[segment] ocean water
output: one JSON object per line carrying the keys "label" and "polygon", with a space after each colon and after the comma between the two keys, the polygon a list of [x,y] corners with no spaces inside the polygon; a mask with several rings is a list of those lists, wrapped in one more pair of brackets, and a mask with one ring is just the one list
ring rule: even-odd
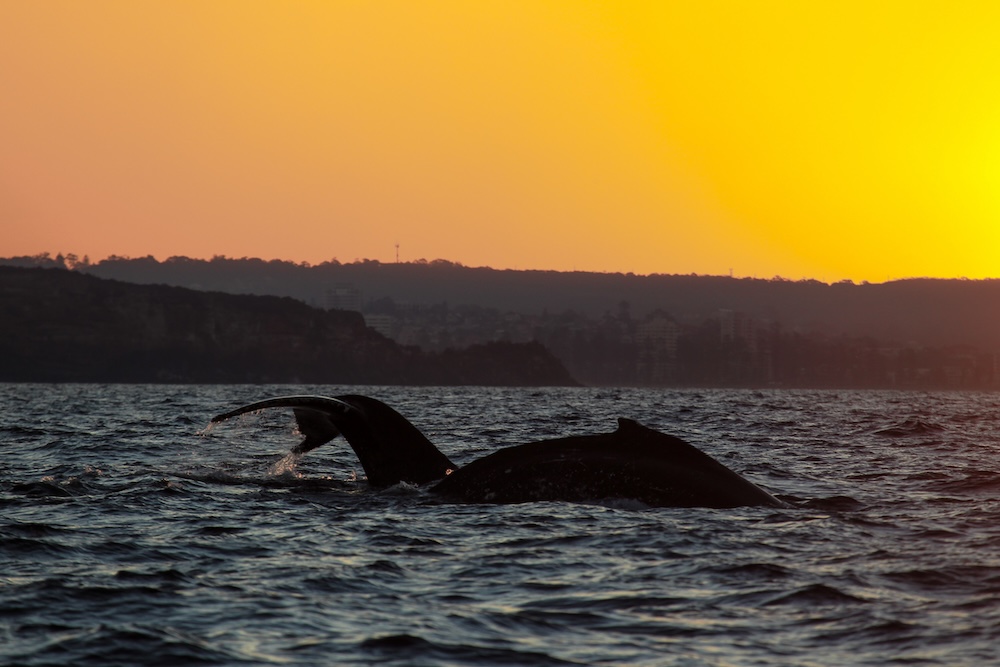
{"label": "ocean water", "polygon": [[[1000,663],[1000,393],[965,393],[243,386],[0,385],[0,665],[46,665],[976,665]],[[290,411],[270,411],[207,428],[210,416],[247,402],[287,393],[351,393],[380,397],[408,417],[458,464],[501,446],[551,437],[613,430],[620,415],[683,438],[792,504],[790,508],[652,509],[627,501],[587,504],[541,503],[500,506],[445,503],[410,485],[370,491],[347,444],[336,440],[283,469],[274,463],[297,442]]]}

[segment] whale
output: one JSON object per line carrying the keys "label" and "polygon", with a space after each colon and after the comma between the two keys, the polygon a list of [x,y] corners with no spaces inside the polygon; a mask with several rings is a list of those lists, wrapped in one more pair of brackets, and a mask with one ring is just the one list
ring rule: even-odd
{"label": "whale", "polygon": [[291,408],[303,440],[290,451],[300,456],[342,435],[357,456],[370,486],[382,488],[404,483],[426,487],[430,493],[450,501],[489,504],[509,504],[546,501],[593,502],[620,500],[636,501],[650,507],[701,507],[718,509],[750,506],[787,507],[782,501],[682,439],[655,430],[627,418],[619,418],[616,430],[608,433],[576,435],[504,447],[462,466],[456,465],[404,416],[378,399],[361,395],[321,396],[299,395],[276,397],[250,403],[211,418],[212,425],[241,415],[272,408]]}

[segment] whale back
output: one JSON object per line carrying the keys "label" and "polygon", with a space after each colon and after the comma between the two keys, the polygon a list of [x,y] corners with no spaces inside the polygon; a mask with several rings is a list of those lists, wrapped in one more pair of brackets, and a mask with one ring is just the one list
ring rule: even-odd
{"label": "whale back", "polygon": [[683,440],[648,428],[623,417],[614,433],[561,438],[505,448],[458,469],[432,489],[435,493],[469,502],[508,503],[539,501],[595,501],[607,499],[634,499],[651,506],[720,508],[757,505],[782,506],[779,500]]}

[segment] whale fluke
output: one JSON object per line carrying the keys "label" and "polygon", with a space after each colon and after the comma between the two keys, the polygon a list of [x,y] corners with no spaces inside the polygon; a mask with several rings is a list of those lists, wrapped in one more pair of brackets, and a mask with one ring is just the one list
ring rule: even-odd
{"label": "whale fluke", "polygon": [[213,424],[239,415],[269,408],[292,407],[299,430],[306,437],[293,451],[297,453],[305,453],[343,434],[357,456],[371,485],[378,486],[389,486],[403,481],[415,484],[423,484],[442,478],[456,466],[429,441],[419,430],[392,408],[378,400],[358,395],[347,395],[333,398],[320,396],[288,396],[269,399],[249,404],[212,418]]}
{"label": "whale fluke", "polygon": [[358,458],[372,486],[386,486],[402,482],[421,484],[438,481],[429,491],[454,500],[487,503],[514,503],[534,501],[594,501],[610,499],[635,499],[650,506],[722,508],[744,506],[785,506],[781,501],[681,439],[653,430],[625,417],[618,420],[618,429],[612,433],[566,437],[502,448],[463,467],[456,466],[404,417],[379,400],[355,394],[332,398],[319,396],[287,396],[256,402],[212,418],[213,423],[265,408],[292,407],[300,432],[306,437],[292,452],[305,453],[343,434]]}

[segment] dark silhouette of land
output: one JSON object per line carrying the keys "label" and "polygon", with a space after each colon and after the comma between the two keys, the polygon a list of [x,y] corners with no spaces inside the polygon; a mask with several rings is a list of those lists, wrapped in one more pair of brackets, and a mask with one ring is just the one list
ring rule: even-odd
{"label": "dark silhouette of land", "polygon": [[362,306],[388,298],[399,304],[473,305],[526,314],[575,312],[594,317],[616,312],[622,300],[629,303],[634,318],[659,309],[684,322],[723,309],[743,312],[756,319],[778,322],[787,330],[915,342],[921,345],[971,345],[986,349],[1000,349],[1000,280],[907,279],[877,284],[833,283],[711,276],[503,270],[467,267],[446,261],[399,263],[364,261],[344,264],[334,261],[312,266],[276,260],[214,258],[202,260],[174,257],[160,262],[151,257],[133,259],[112,257],[99,262],[83,264],[74,258],[40,256],[0,260],[4,264],[67,266],[97,276],[142,284],[163,284],[230,293],[289,296],[318,307],[326,307],[328,291],[338,285],[352,285],[360,291]]}
{"label": "dark silhouette of land", "polygon": [[484,385],[576,385],[559,361],[539,344],[494,343],[432,354],[398,344],[367,327],[359,312],[315,309],[291,298],[234,295],[158,285],[139,285],[98,278],[74,271],[0,267],[0,381],[64,382],[303,383],[341,384]]}
{"label": "dark silhouette of land", "polygon": [[438,353],[493,341],[542,343],[582,382],[595,385],[1000,388],[1000,280],[958,280],[910,279],[878,284],[836,283],[702,276],[571,273],[470,268],[444,261],[385,264],[369,260],[345,264],[333,261],[314,266],[256,259],[110,258],[93,264],[72,256],[1,259],[2,263],[55,266],[136,283],[162,283],[223,292],[288,296],[321,308],[360,310],[368,324],[399,343]]}

